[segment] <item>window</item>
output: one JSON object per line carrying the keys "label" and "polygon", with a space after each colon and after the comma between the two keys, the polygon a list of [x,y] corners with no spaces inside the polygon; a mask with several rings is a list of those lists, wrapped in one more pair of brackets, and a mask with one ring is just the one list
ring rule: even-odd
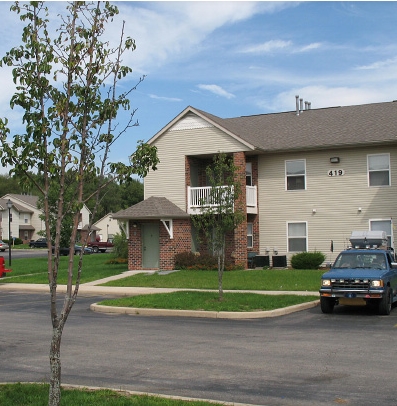
{"label": "window", "polygon": [[376,155],[367,155],[368,161],[368,174],[369,186],[390,186],[390,154],[378,154]]}
{"label": "window", "polygon": [[302,252],[307,251],[307,226],[306,222],[299,222],[295,223],[287,223],[288,241],[288,252]]}
{"label": "window", "polygon": [[251,162],[247,162],[246,165],[246,186],[251,186],[253,185],[252,180],[252,164]]}
{"label": "window", "polygon": [[306,187],[305,177],[306,173],[305,164],[305,160],[293,160],[285,162],[286,178],[286,190],[304,190]]}
{"label": "window", "polygon": [[253,223],[247,223],[247,248],[253,248]]}

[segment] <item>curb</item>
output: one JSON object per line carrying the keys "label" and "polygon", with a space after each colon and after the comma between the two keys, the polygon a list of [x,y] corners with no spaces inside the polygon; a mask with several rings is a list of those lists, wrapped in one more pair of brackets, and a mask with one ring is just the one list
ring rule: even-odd
{"label": "curb", "polygon": [[96,303],[90,305],[90,310],[101,313],[114,314],[123,314],[139,316],[163,316],[188,317],[222,319],[252,319],[276,317],[315,307],[319,305],[319,300],[300,304],[278,309],[267,311],[243,312],[226,312],[206,311],[184,310],[157,309],[125,307],[117,307],[100,305]]}

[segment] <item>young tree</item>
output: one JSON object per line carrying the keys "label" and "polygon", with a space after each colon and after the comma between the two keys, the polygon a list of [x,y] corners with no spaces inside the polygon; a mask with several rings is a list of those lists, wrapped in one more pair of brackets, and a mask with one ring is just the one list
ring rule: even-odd
{"label": "young tree", "polygon": [[218,281],[219,301],[223,300],[223,275],[225,264],[225,259],[227,239],[227,234],[235,230],[240,223],[244,220],[244,214],[241,209],[236,203],[241,193],[241,184],[236,178],[236,173],[237,169],[233,162],[232,158],[223,153],[219,153],[213,157],[213,165],[206,168],[206,173],[209,184],[211,187],[208,197],[201,202],[202,210],[201,214],[191,216],[195,227],[204,234],[206,240],[218,259]]}
{"label": "young tree", "polygon": [[[113,47],[102,39],[107,26],[118,12],[117,8],[107,3],[92,3],[78,2],[66,3],[66,8],[56,33],[50,33],[47,7],[41,1],[21,4],[17,2],[10,8],[19,14],[22,21],[26,22],[22,36],[22,45],[12,49],[2,58],[1,65],[13,67],[12,74],[17,89],[10,102],[12,108],[17,106],[23,109],[24,134],[14,134],[11,141],[6,140],[10,132],[7,119],[0,120],[0,136],[2,143],[0,158],[3,165],[9,165],[21,184],[36,187],[42,196],[46,235],[48,242],[48,270],[52,332],[50,351],[50,378],[49,405],[60,405],[61,365],[60,353],[62,332],[78,293],[83,259],[81,254],[76,270],[72,264],[80,211],[84,203],[94,198],[98,206],[100,191],[112,182],[130,178],[133,174],[144,176],[150,168],[155,170],[158,162],[156,149],[140,141],[136,150],[131,156],[129,164],[109,163],[110,148],[119,137],[134,125],[134,111],[128,113],[129,118],[125,126],[116,132],[119,109],[130,110],[129,95],[136,85],[119,94],[118,82],[131,72],[130,68],[122,65],[122,54],[135,50],[135,42],[130,38],[124,38],[124,22],[120,28],[120,42]],[[71,227],[69,242],[70,250],[67,289],[61,309],[57,309],[57,278],[59,270],[59,250],[64,219],[67,227]],[[96,191],[87,194],[84,185],[93,181],[97,176],[100,180]],[[55,250],[52,255],[53,243]]]}

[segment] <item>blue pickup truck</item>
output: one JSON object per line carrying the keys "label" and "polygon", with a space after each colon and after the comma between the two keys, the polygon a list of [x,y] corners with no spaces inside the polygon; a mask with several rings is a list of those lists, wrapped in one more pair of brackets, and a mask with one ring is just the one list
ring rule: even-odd
{"label": "blue pickup truck", "polygon": [[397,301],[397,264],[394,257],[394,252],[387,248],[387,238],[385,232],[369,231],[353,232],[350,241],[352,246],[339,254],[330,270],[322,275],[321,279],[320,298],[321,309],[323,313],[332,313],[336,304],[355,305],[364,304],[377,306],[379,314],[390,315],[393,302]]}

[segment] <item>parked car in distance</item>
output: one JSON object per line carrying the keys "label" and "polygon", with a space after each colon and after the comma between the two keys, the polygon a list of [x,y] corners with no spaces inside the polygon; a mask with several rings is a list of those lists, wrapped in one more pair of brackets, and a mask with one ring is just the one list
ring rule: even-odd
{"label": "parked car in distance", "polygon": [[92,248],[93,252],[95,253],[99,252],[103,252],[103,253],[107,251],[107,249],[112,248],[114,247],[114,243],[113,245],[111,238],[107,241],[98,241],[98,239],[95,241],[87,242],[87,246]]}
{"label": "parked car in distance", "polygon": [[[61,247],[60,250],[60,255],[63,256],[68,256],[70,251],[69,247]],[[80,255],[81,252],[83,247],[81,245],[77,245],[76,243],[74,253],[76,255]],[[84,251],[83,254],[88,255],[86,254],[90,254],[93,252],[92,248],[88,247],[84,247]],[[54,246],[52,249],[52,253],[56,252],[55,251]]]}
{"label": "parked car in distance", "polygon": [[34,241],[30,241],[29,246],[31,248],[47,248],[47,239],[45,238],[40,238]]}
{"label": "parked car in distance", "polygon": [[4,251],[9,249],[9,245],[1,240],[0,241],[0,251],[4,252]]}

